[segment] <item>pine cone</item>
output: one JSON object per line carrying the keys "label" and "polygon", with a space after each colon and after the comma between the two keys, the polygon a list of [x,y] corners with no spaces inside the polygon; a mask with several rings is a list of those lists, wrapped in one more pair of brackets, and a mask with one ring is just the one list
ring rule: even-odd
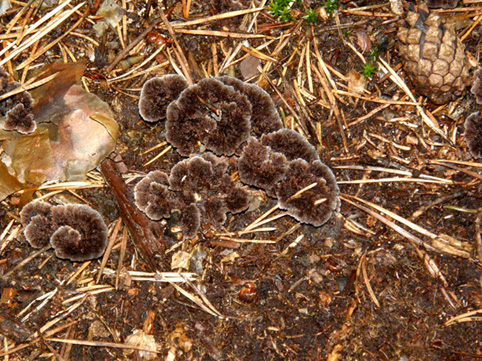
{"label": "pine cone", "polygon": [[455,24],[443,24],[438,14],[428,13],[419,8],[419,12],[409,12],[405,20],[401,25],[398,32],[399,44],[399,53],[403,60],[404,69],[420,93],[429,98],[434,104],[445,104],[463,95],[469,82],[468,63],[464,52],[465,48],[455,31]]}

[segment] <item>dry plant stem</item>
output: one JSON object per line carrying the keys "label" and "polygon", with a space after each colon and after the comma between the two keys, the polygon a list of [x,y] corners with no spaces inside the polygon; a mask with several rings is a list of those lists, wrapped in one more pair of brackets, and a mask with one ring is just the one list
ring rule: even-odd
{"label": "dry plant stem", "polygon": [[177,29],[176,32],[185,34],[205,36],[212,36],[223,37],[236,38],[251,39],[266,38],[265,35],[256,34],[252,34],[238,33],[222,31],[210,30],[202,30],[192,29],[194,30],[186,29]]}
{"label": "dry plant stem", "polygon": [[68,35],[80,25],[88,14],[89,8],[87,8],[82,17],[71,27],[62,35],[47,45],[36,51],[35,54],[31,54],[28,59],[27,59],[20,64],[16,69],[17,71],[21,70],[32,63],[34,61],[58,43],[64,38]]}
{"label": "dry plant stem", "polygon": [[452,325],[456,323],[469,322],[478,321],[482,321],[482,317],[480,316],[475,316],[478,314],[482,314],[482,309],[477,309],[479,310],[470,311],[460,315],[452,317],[452,318],[447,321],[444,325],[444,326],[448,326]]}
{"label": "dry plant stem", "polygon": [[216,15],[208,17],[204,17],[194,20],[183,22],[179,22],[171,25],[172,28],[182,28],[188,26],[203,24],[210,22],[239,16],[257,12],[264,10],[263,6],[257,8],[242,10],[240,10],[223,13]]}
{"label": "dry plant stem", "polygon": [[340,199],[349,203],[357,207],[380,221],[388,226],[408,240],[410,244],[414,249],[420,259],[423,260],[426,267],[433,278],[438,278],[442,283],[444,287],[448,287],[448,283],[445,278],[441,273],[438,267],[434,261],[424,252],[417,247],[416,244],[422,245],[427,249],[433,251],[439,251],[424,242],[419,238],[406,231],[406,230],[392,222],[387,219],[379,214],[361,205],[356,203],[345,197],[345,195],[340,195]]}
{"label": "dry plant stem", "polygon": [[[4,352],[0,352],[0,357],[6,356],[15,353],[19,351],[35,344],[42,340],[42,338],[41,337],[37,337],[28,343],[19,345],[14,348],[8,349],[9,350]],[[45,337],[50,337],[57,333],[58,333],[79,322],[80,321],[76,320],[74,321],[68,322],[67,324],[60,326],[46,334]]]}
{"label": "dry plant stem", "polygon": [[[361,269],[362,275],[366,286],[370,296],[372,300],[378,308],[380,308],[380,304],[377,299],[375,294],[369,282],[369,279],[367,274],[366,265],[366,250],[361,257],[360,259],[359,266]],[[358,268],[357,271],[357,275],[358,277],[359,270]]]}
{"label": "dry plant stem", "polygon": [[21,93],[21,92],[30,90],[40,86],[52,80],[57,77],[58,73],[56,73],[47,77],[35,82],[31,84],[26,83],[11,91],[0,96],[0,101],[1,101],[17,94]]}
{"label": "dry plant stem", "polygon": [[194,83],[192,79],[187,60],[182,49],[182,48],[176,38],[175,33],[169,22],[166,17],[163,11],[160,11],[160,18],[164,23],[177,49],[175,52],[176,56],[177,56],[183,70],[183,73],[189,85],[193,85]]}
{"label": "dry plant stem", "polygon": [[482,217],[482,213],[479,213],[476,219],[476,231],[477,251],[477,258],[479,262],[482,262],[482,238],[481,231]]}
{"label": "dry plant stem", "polygon": [[118,265],[116,273],[116,276],[115,287],[117,291],[118,289],[121,271],[122,270],[123,262],[125,255],[127,243],[128,233],[128,231],[126,227],[124,227],[123,232],[121,244],[121,248],[120,252]]}
{"label": "dry plant stem", "polygon": [[110,73],[114,68],[124,57],[126,55],[141,41],[145,38],[146,34],[152,31],[162,20],[161,18],[157,18],[146,30],[137,37],[127,46],[119,53],[111,64],[106,68],[106,73]]}
{"label": "dry plant stem", "polygon": [[441,197],[430,203],[421,207],[414,212],[408,219],[409,221],[413,221],[419,217],[429,209],[432,208],[437,205],[442,203],[446,203],[448,201],[462,197],[467,193],[463,191],[460,191],[445,197]]}
{"label": "dry plant stem", "polygon": [[145,215],[137,209],[133,202],[133,191],[126,184],[118,173],[115,162],[110,159],[105,159],[101,164],[100,168],[106,182],[112,191],[118,204],[121,216],[131,235],[133,242],[153,271],[163,268],[168,269],[168,267],[160,257],[165,251],[167,247],[164,241],[163,233],[159,225],[151,220]]}
{"label": "dry plant stem", "polygon": [[141,351],[146,352],[156,353],[158,352],[151,349],[149,349],[132,345],[130,345],[123,343],[118,343],[98,341],[80,340],[74,340],[54,338],[49,338],[45,341],[50,341],[62,343],[68,343],[76,345],[88,346],[103,347],[107,347],[123,349],[128,349]]}
{"label": "dry plant stem", "polygon": [[468,170],[453,166],[448,164],[443,161],[431,160],[429,160],[430,165],[431,164],[435,164],[440,165],[446,167],[450,169],[456,170],[464,173],[480,180],[482,180],[482,175],[479,174]]}
{"label": "dry plant stem", "polygon": [[340,112],[335,99],[333,92],[337,90],[336,88],[330,89],[328,84],[329,78],[329,72],[325,65],[318,48],[316,41],[313,43],[316,57],[318,61],[318,65],[319,69],[314,65],[312,69],[317,75],[320,81],[333,110],[340,132],[345,153],[349,153],[345,131],[344,127],[340,118]]}
{"label": "dry plant stem", "polygon": [[81,7],[86,3],[82,2],[72,9],[64,13],[60,16],[54,20],[53,20],[48,24],[40,31],[28,39],[21,45],[15,49],[15,50],[2,60],[0,62],[0,66],[6,63],[11,59],[16,57],[37,41],[47,34],[66,20]]}
{"label": "dry plant stem", "polygon": [[49,245],[45,247],[40,249],[33,253],[32,254],[22,261],[12,269],[0,278],[1,279],[5,279],[7,278],[15,272],[27,264],[33,259],[47,250],[51,248],[50,243]]}
{"label": "dry plant stem", "polygon": [[111,235],[110,234],[108,245],[101,262],[101,264],[97,275],[96,282],[98,284],[102,275],[104,269],[106,265],[113,247],[115,242],[122,223],[122,218],[119,218],[116,223]]}

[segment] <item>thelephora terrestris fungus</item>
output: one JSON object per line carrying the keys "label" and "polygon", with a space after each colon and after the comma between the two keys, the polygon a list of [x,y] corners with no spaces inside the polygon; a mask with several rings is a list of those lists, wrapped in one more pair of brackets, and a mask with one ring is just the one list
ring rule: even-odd
{"label": "thelephora terrestris fungus", "polygon": [[273,151],[278,152],[284,155],[288,161],[294,160],[299,158],[309,162],[320,160],[319,156],[314,146],[309,143],[301,134],[293,130],[285,128],[262,136],[261,139],[261,143],[266,146],[269,146]]}
{"label": "thelephora terrestris fungus", "polygon": [[159,171],[152,171],[142,180],[138,184],[135,189],[136,206],[153,220],[157,220],[170,218],[172,211],[177,208],[181,214],[178,224],[182,232],[183,238],[191,238],[195,236],[201,224],[218,228],[225,222],[227,212],[236,213],[244,211],[248,206],[248,192],[236,185],[227,172],[227,164],[211,153],[206,153],[201,156],[194,155],[177,163],[171,170],[169,177],[164,173]]}
{"label": "thelephora terrestris fungus", "polygon": [[264,145],[258,140],[253,137],[251,137],[245,145],[241,156],[238,161],[238,171],[240,179],[243,183],[247,184],[266,190],[270,189],[279,181],[284,178],[288,165],[286,158],[283,154],[274,151],[268,146]]}
{"label": "thelephora terrestris fungus", "polygon": [[193,153],[203,153],[203,147],[218,155],[232,155],[239,146],[249,137],[251,129],[251,106],[246,96],[237,91],[233,88],[215,79],[203,79],[196,84],[185,89],[180,95],[178,99],[170,104],[167,110],[166,137],[167,141],[173,145],[182,156],[188,156]]}
{"label": "thelephora terrestris fungus", "polygon": [[[34,120],[34,116],[32,112],[33,102],[33,98],[27,91],[23,91],[8,98],[0,101],[0,116],[7,116],[3,128],[4,130],[13,131],[17,131],[23,134],[28,134],[34,132],[36,128],[36,123]],[[10,81],[8,74],[0,67],[0,95],[5,94],[19,87],[21,83]]]}
{"label": "thelephora terrestris fungus", "polygon": [[169,185],[168,175],[160,171],[152,171],[136,185],[134,193],[136,206],[148,216],[151,220],[159,220],[163,218],[169,218],[171,210],[174,206],[174,202],[172,192],[168,189]]}
{"label": "thelephora terrestris fungus", "polygon": [[[197,204],[203,216],[203,223],[214,225],[224,223],[226,212],[237,213],[244,211],[248,205],[248,192],[238,186],[226,172],[228,167],[218,158],[208,152],[202,156],[193,156],[176,164],[171,171],[170,178],[171,189],[179,193],[179,197],[187,204],[192,203]],[[224,212],[223,216],[218,215],[222,212]]]}
{"label": "thelephora terrestris fungus", "polygon": [[24,227],[24,235],[32,247],[39,248],[47,246],[49,243],[54,249],[57,257],[74,261],[83,261],[98,258],[104,253],[107,243],[108,230],[100,214],[89,206],[72,204],[66,205],[52,206],[47,203],[37,201],[27,204],[20,213],[21,222]]}
{"label": "thelephora terrestris fungus", "polygon": [[470,91],[475,96],[477,105],[478,104],[482,104],[482,69],[479,69],[475,72],[474,77],[473,84]]}
{"label": "thelephora terrestris fungus", "polygon": [[458,0],[427,0],[426,2],[428,7],[431,8],[436,8],[451,9],[456,7],[458,2]]}
{"label": "thelephora terrestris fungus", "polygon": [[332,171],[325,165],[319,161],[309,163],[302,159],[297,159],[289,163],[289,167],[285,179],[279,182],[275,186],[276,194],[278,199],[280,208],[287,210],[289,214],[302,223],[307,223],[317,227],[321,226],[329,220],[334,212],[339,207],[339,189]]}
{"label": "thelephora terrestris fungus", "polygon": [[149,122],[155,122],[166,118],[166,112],[167,108],[172,101],[176,100],[181,92],[188,87],[188,83],[182,76],[175,74],[170,74],[160,77],[156,77],[148,80],[144,84],[140,94],[139,105],[139,112],[143,119]]}
{"label": "thelephora terrestris fungus", "polygon": [[181,210],[181,215],[179,223],[180,229],[181,227],[182,236],[187,239],[191,239],[191,238],[195,237],[201,225],[201,214],[199,208],[195,204],[191,203],[191,204],[184,206]]}
{"label": "thelephora terrestris fungus", "polygon": [[468,116],[465,122],[465,130],[464,134],[468,148],[471,154],[476,158],[482,158],[482,116],[480,112],[475,112]]}
{"label": "thelephora terrestris fungus", "polygon": [[52,235],[50,242],[55,251],[56,256],[60,258],[78,262],[98,258],[103,255],[107,246],[108,234],[108,229],[101,215],[97,211],[86,205],[70,204],[63,206],[56,206],[52,208],[52,217],[56,230]]}
{"label": "thelephora terrestris fungus", "polygon": [[283,128],[283,124],[274,104],[269,94],[261,88],[253,84],[246,83],[236,78],[228,76],[224,76],[216,78],[225,84],[233,87],[238,91],[245,95],[250,103],[252,108],[251,125],[251,134],[257,138],[261,137],[261,135],[273,132]]}
{"label": "thelephora terrestris fungus", "polygon": [[192,202],[198,202],[215,184],[215,179],[212,164],[200,156],[193,156],[189,158],[181,161],[172,168],[169,180],[171,189],[183,193],[186,198],[190,198]]}
{"label": "thelephora terrestris fungus", "polygon": [[33,248],[41,248],[46,246],[49,244],[50,238],[54,230],[52,222],[52,207],[50,204],[43,202],[31,202],[25,205],[20,213],[20,219],[24,229],[24,234],[26,239]]}
{"label": "thelephora terrestris fungus", "polygon": [[[300,133],[284,128],[275,106],[269,95],[258,87],[228,76],[206,79],[184,89],[168,107],[166,113],[166,138],[184,159],[174,165],[168,177],[164,174],[155,187],[142,185],[150,183],[149,176],[136,187],[136,193],[143,194],[140,188],[150,190],[146,194],[156,193],[159,200],[154,203],[161,211],[153,219],[168,218],[181,229],[183,238],[193,238],[201,227],[220,228],[226,221],[228,212],[235,214],[248,209],[250,187],[255,187],[265,191],[268,196],[278,198],[280,208],[298,220],[318,227],[327,222],[339,206],[339,190],[334,176],[330,169],[322,163],[316,150]],[[136,204],[143,212],[148,212],[149,200],[155,198],[150,195],[146,199],[136,195]],[[245,186],[240,186],[229,176],[236,171],[239,175],[239,179]],[[174,211],[179,215],[177,221],[171,216]]]}

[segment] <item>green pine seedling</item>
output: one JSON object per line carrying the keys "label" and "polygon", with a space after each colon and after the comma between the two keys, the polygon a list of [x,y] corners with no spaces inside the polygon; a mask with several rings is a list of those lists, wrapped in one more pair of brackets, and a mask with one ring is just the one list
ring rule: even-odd
{"label": "green pine seedling", "polygon": [[366,79],[370,79],[375,73],[375,72],[377,69],[376,65],[375,67],[370,61],[362,65],[362,69],[360,72]]}
{"label": "green pine seedling", "polygon": [[307,9],[306,11],[306,15],[302,18],[309,24],[315,24],[318,20],[318,18],[316,14],[316,11],[311,9]]}
{"label": "green pine seedling", "polygon": [[328,15],[332,15],[338,8],[338,5],[337,0],[327,0],[323,2],[322,1],[321,5],[325,10]]}

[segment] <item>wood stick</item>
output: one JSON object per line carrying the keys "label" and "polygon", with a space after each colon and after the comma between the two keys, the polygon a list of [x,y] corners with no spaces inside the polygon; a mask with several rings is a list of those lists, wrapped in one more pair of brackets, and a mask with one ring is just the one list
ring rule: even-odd
{"label": "wood stick", "polygon": [[151,220],[139,210],[133,203],[133,191],[123,180],[119,173],[115,162],[107,158],[101,163],[100,168],[106,183],[111,189],[118,204],[120,213],[125,225],[128,229],[134,244],[150,267],[152,271],[163,270],[168,270],[169,268],[162,257],[167,248],[162,230],[159,224]]}

